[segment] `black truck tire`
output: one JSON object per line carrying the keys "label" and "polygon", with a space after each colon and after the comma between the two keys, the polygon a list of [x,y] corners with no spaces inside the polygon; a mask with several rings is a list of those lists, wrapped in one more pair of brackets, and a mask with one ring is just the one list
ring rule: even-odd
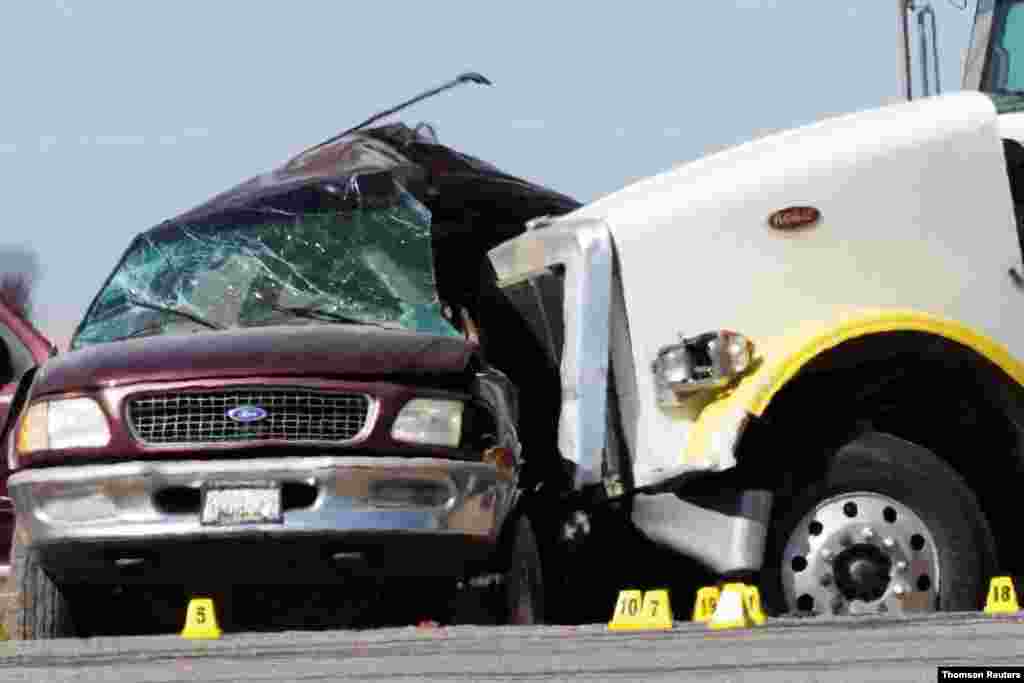
{"label": "black truck tire", "polygon": [[9,584],[12,595],[5,619],[5,626],[11,640],[29,640],[73,637],[77,635],[71,616],[71,606],[60,587],[47,575],[38,561],[37,553],[28,546],[23,530],[16,524],[12,545],[12,562]]}
{"label": "black truck tire", "polygon": [[544,585],[541,558],[536,537],[527,515],[519,513],[507,519],[490,570],[469,580],[456,591],[452,621],[456,624],[495,625],[529,625],[545,623],[545,608]]}
{"label": "black truck tire", "polygon": [[545,600],[543,574],[538,544],[531,524],[527,515],[521,515],[513,522],[515,531],[511,545],[511,556],[504,574],[505,612],[504,623],[514,625],[529,625],[545,623]]}
{"label": "black truck tire", "polygon": [[788,499],[777,499],[766,550],[764,580],[766,602],[774,613],[820,614],[893,612],[894,606],[905,612],[972,611],[984,604],[988,580],[997,567],[996,542],[977,499],[963,478],[949,465],[926,448],[888,434],[870,431],[839,448],[827,463],[821,476]]}

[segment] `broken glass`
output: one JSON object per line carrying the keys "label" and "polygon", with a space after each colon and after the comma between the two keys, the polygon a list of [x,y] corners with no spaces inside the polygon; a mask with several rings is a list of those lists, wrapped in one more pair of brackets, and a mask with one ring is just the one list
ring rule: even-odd
{"label": "broken glass", "polygon": [[[203,320],[226,329],[271,324],[354,324],[350,320],[426,333],[460,336],[443,315],[435,284],[430,211],[398,185],[392,201],[366,208],[299,213],[263,208],[230,211],[201,225],[164,227],[142,235],[128,252],[91,307],[72,342],[72,349],[134,336],[185,333],[210,328]],[[320,315],[301,315],[303,309]]]}

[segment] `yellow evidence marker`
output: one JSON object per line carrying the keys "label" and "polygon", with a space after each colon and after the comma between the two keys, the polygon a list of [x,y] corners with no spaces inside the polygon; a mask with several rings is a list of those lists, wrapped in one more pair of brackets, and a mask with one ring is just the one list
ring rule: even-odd
{"label": "yellow evidence marker", "polygon": [[763,611],[761,603],[759,589],[755,584],[751,586],[746,586],[744,593],[744,605],[747,615],[755,625],[763,625],[766,621],[766,617]]}
{"label": "yellow evidence marker", "polygon": [[1012,579],[1008,576],[993,577],[990,582],[990,587],[984,611],[987,614],[1014,614],[1020,610]]}
{"label": "yellow evidence marker", "polygon": [[671,630],[673,626],[673,615],[670,603],[669,591],[664,589],[646,591],[644,595],[642,610],[642,621],[644,629],[655,630]]}
{"label": "yellow evidence marker", "polygon": [[663,589],[644,592],[637,590],[625,590],[620,592],[612,619],[608,624],[608,630],[621,631],[671,630],[673,626],[673,616],[670,603],[669,592]]}
{"label": "yellow evidence marker", "polygon": [[643,603],[643,593],[639,590],[622,590],[619,594],[612,618],[608,625],[608,630],[636,630],[641,628],[641,619]]}
{"label": "yellow evidence marker", "polygon": [[692,616],[693,622],[705,623],[709,622],[715,611],[720,598],[720,590],[715,586],[702,587],[697,594]]}
{"label": "yellow evidence marker", "polygon": [[191,639],[217,639],[221,637],[222,633],[217,621],[213,600],[209,598],[192,598],[189,603],[186,616],[186,622],[180,637]]}
{"label": "yellow evidence marker", "polygon": [[742,583],[728,583],[723,587],[717,607],[709,622],[710,628],[716,630],[752,627],[756,623],[748,611],[748,587]]}

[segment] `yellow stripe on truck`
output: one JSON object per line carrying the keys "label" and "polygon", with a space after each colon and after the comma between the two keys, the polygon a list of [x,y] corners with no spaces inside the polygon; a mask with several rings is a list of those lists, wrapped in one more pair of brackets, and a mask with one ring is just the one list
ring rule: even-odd
{"label": "yellow stripe on truck", "polygon": [[846,341],[874,334],[893,332],[921,332],[943,337],[972,349],[1000,368],[1019,384],[1024,385],[1024,364],[1011,355],[1008,349],[991,338],[955,321],[920,312],[901,310],[858,309],[840,314],[830,321],[803,324],[784,336],[763,340],[754,339],[758,368],[738,384],[703,409],[688,440],[684,455],[685,462],[693,464],[721,459],[721,448],[731,447],[747,415],[761,416],[777,393],[814,358]]}

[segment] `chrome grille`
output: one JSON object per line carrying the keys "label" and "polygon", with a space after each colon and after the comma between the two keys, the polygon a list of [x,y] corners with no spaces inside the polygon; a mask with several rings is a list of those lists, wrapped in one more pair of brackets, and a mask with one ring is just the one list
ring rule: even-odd
{"label": "chrome grille", "polygon": [[[188,392],[132,398],[128,404],[128,419],[137,440],[150,444],[206,444],[276,440],[295,442],[343,442],[353,440],[368,424],[371,401],[366,395],[297,389],[268,389],[260,388],[202,392]],[[267,417],[255,422],[241,423],[228,417],[228,411],[243,406],[256,406],[266,411]]]}

